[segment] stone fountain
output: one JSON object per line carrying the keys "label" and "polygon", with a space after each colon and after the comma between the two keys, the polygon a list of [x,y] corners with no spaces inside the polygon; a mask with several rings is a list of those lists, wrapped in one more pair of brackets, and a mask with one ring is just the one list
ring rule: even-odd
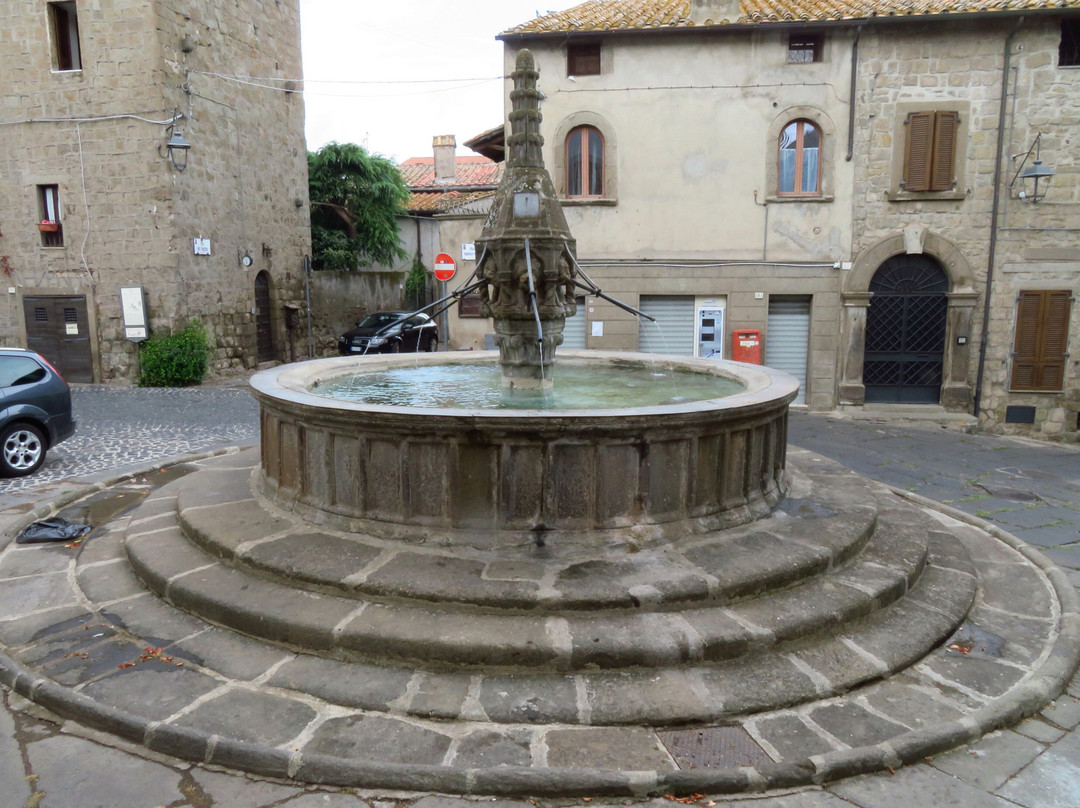
{"label": "stone fountain", "polygon": [[[260,372],[251,381],[261,412],[261,448],[203,461],[196,472],[166,484],[72,559],[5,555],[0,569],[14,570],[24,612],[0,621],[0,681],[63,716],[163,753],[276,778],[357,788],[509,795],[635,796],[751,791],[807,785],[919,761],[1038,710],[1060,691],[1076,666],[1080,615],[1071,588],[1048,562],[980,524],[927,509],[807,452],[787,453],[786,429],[795,380],[765,368],[715,361],[594,352],[554,354],[578,284],[572,242],[540,158],[538,95],[532,58],[522,52],[514,76],[510,164],[482,239],[477,275],[497,332],[499,352],[323,359]],[[380,371],[460,370],[497,362],[509,398],[548,388],[563,366],[681,372],[740,385],[733,395],[609,409],[486,409],[363,403],[323,396],[327,383],[351,373],[364,386]]]}

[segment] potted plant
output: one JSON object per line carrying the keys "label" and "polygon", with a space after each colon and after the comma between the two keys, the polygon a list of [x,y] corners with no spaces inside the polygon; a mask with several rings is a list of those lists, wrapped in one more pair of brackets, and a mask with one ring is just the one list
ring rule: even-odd
{"label": "potted plant", "polygon": [[38,224],[40,232],[57,232],[59,228],[59,222],[47,220],[43,220]]}

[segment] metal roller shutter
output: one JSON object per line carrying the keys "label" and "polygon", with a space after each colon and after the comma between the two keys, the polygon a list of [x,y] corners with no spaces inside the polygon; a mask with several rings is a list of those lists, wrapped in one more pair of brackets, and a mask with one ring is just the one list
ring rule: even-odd
{"label": "metal roller shutter", "polygon": [[686,356],[693,356],[695,349],[695,298],[691,296],[644,296],[640,297],[638,308],[644,313],[656,318],[656,324],[642,319],[639,326],[639,351],[651,353]]}
{"label": "metal roller shutter", "polygon": [[765,349],[765,365],[788,373],[800,381],[800,390],[793,404],[804,404],[806,399],[807,364],[811,298],[807,296],[770,296]]}
{"label": "metal roller shutter", "polygon": [[584,297],[576,298],[577,310],[575,315],[566,319],[563,334],[563,341],[560,347],[570,350],[586,350],[586,323],[587,319]]}

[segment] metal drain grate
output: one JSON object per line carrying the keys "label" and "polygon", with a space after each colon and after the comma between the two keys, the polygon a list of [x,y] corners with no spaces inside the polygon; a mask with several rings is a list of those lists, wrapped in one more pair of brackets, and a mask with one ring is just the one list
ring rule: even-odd
{"label": "metal drain grate", "polygon": [[710,728],[659,732],[658,736],[681,769],[704,768],[729,768],[769,763],[773,761],[744,728],[737,726],[723,726]]}

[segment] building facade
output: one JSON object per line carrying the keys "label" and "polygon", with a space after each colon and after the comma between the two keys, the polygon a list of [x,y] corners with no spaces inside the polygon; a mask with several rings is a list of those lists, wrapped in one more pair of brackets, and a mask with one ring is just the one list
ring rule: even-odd
{"label": "building facade", "polygon": [[[566,333],[581,333],[586,347],[755,358],[795,374],[804,385],[800,402],[817,411],[874,404],[919,404],[975,413],[986,428],[1076,438],[1080,364],[1067,356],[1080,331],[1080,308],[1070,302],[1080,283],[1080,35],[1080,5],[1008,0],[985,13],[985,4],[955,0],[918,8],[892,0],[856,5],[831,0],[777,4],[756,0],[655,0],[639,3],[595,2],[539,18],[504,32],[507,74],[519,48],[530,48],[542,73],[544,158],[562,197],[582,268],[603,291],[658,318],[659,329],[594,298],[583,299],[584,322]],[[1054,172],[1035,193],[1030,173]]]}
{"label": "building facade", "polygon": [[71,0],[64,2],[0,2],[0,59],[6,75],[0,93],[0,263],[5,289],[0,311],[0,341],[41,351],[73,382],[132,381],[138,373],[136,341],[144,335],[169,333],[198,318],[212,339],[211,373],[223,373],[286,358],[291,334],[301,328],[299,313],[304,296],[303,257],[311,251],[297,0],[276,2],[196,0],[180,9],[157,0]]}

